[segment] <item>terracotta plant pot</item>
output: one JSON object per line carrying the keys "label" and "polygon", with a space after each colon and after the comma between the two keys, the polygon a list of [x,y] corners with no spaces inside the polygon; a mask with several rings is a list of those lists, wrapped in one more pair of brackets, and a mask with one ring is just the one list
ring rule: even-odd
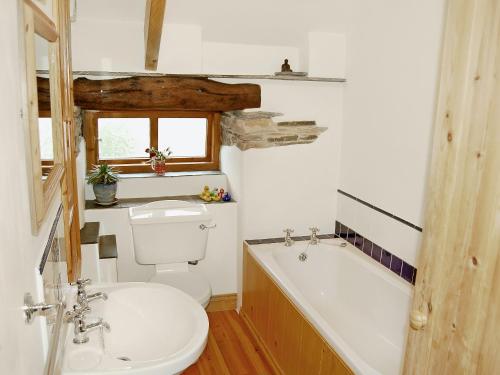
{"label": "terracotta plant pot", "polygon": [[167,166],[166,162],[162,161],[153,161],[151,164],[151,166],[155,173],[160,176],[165,174],[167,171]]}

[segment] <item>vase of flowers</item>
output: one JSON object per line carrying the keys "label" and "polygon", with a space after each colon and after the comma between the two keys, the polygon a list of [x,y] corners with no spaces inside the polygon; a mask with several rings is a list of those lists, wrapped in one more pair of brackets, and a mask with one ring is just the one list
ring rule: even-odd
{"label": "vase of flowers", "polygon": [[144,151],[149,154],[149,160],[147,161],[151,166],[154,172],[159,176],[164,175],[167,171],[167,162],[172,152],[169,147],[162,151],[158,150],[154,147],[150,147]]}

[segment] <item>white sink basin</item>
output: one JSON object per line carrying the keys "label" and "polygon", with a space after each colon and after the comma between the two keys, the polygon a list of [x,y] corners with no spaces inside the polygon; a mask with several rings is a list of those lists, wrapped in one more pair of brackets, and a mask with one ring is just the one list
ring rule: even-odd
{"label": "white sink basin", "polygon": [[92,323],[92,319],[101,317],[112,326],[110,333],[97,330],[89,333],[90,342],[78,345],[73,343],[73,323],[69,325],[66,340],[63,368],[63,374],[93,375],[100,374],[120,373],[148,375],[157,375],[178,374],[195,362],[204,350],[207,341],[208,329],[208,320],[205,310],[191,297],[175,288],[160,284],[148,283],[116,283],[89,288],[89,292],[102,291],[108,294],[108,301],[91,301],[92,312],[87,316],[88,323]]}

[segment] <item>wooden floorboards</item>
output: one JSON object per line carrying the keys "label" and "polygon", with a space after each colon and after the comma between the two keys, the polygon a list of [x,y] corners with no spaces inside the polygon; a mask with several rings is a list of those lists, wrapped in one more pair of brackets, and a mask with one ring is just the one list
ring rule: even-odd
{"label": "wooden floorboards", "polygon": [[210,324],[207,347],[197,362],[187,369],[184,373],[186,375],[276,375],[259,345],[255,340],[243,321],[236,311],[230,311],[208,312]]}

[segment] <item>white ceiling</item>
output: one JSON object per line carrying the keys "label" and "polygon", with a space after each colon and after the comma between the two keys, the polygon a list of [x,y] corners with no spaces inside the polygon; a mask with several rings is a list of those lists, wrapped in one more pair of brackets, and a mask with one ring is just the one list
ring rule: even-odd
{"label": "white ceiling", "polygon": [[[189,24],[200,25],[203,29],[203,40],[232,43],[247,43],[277,45],[297,45],[308,31],[320,31],[341,32],[345,30],[347,25],[352,1],[346,0],[167,0],[166,22],[181,24]],[[144,22],[145,0],[78,0],[78,17],[107,20]]]}

